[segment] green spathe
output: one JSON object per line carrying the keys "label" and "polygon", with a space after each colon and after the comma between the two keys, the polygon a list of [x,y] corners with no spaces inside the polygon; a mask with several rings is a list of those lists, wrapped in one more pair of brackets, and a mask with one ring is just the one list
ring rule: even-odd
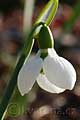
{"label": "green spathe", "polygon": [[48,26],[44,25],[43,25],[40,30],[39,35],[38,41],[39,39],[38,43],[39,41],[39,45],[40,49],[44,49],[53,48],[54,44],[54,42],[52,34]]}

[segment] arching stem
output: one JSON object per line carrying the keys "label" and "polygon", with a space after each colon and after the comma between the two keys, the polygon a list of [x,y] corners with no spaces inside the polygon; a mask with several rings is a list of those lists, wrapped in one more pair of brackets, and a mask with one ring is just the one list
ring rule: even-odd
{"label": "arching stem", "polygon": [[37,27],[41,26],[42,25],[44,24],[42,23],[38,23],[40,24],[37,24],[33,27],[31,32],[27,38],[24,39],[26,40],[23,48],[20,56],[14,71],[12,75],[11,80],[10,80],[5,92],[5,93],[2,99],[0,106],[0,120],[1,120],[4,114],[9,102],[14,90],[17,83],[17,77],[20,70],[26,58],[28,58],[31,52],[33,46],[34,40],[33,39],[34,33]]}

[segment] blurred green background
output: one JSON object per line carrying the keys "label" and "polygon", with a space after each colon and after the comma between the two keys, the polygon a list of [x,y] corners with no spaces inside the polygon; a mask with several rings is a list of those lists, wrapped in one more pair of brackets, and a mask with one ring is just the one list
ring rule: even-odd
{"label": "blurred green background", "polygon": [[[17,88],[16,86],[16,88],[11,99],[10,104],[9,104],[6,112],[5,113],[5,120],[80,120],[80,0],[61,0],[58,2],[60,2],[57,13],[54,20],[51,24],[50,27],[54,37],[55,41],[55,48],[58,54],[66,58],[67,59],[72,63],[75,68],[77,72],[77,81],[75,87],[72,91],[67,90],[63,93],[59,94],[51,94],[39,88],[39,87],[36,82],[33,88],[29,93],[29,94],[22,97],[19,92]],[[22,38],[23,30],[22,32],[23,24],[23,18],[24,4],[24,0],[0,0],[0,102],[2,98],[6,87],[8,83],[15,66],[18,57],[21,49],[24,43],[23,36]],[[49,0],[36,0],[35,5],[34,12],[32,20],[33,24],[41,10]],[[33,49],[33,53],[36,53],[38,49],[38,46],[36,42]]]}

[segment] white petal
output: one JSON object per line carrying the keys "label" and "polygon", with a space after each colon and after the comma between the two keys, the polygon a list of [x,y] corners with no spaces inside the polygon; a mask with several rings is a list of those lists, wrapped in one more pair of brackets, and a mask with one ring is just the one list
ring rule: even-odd
{"label": "white petal", "polygon": [[54,49],[52,48],[48,48],[48,53],[50,57],[58,57],[58,55]]}
{"label": "white petal", "polygon": [[42,62],[42,60],[38,55],[32,58],[28,61],[26,60],[24,64],[19,73],[18,78],[18,87],[21,94],[24,95],[24,94],[29,92],[31,89],[36,79],[39,74],[42,67],[43,60]]}
{"label": "white petal", "polygon": [[44,72],[45,73],[47,78],[48,78],[50,82],[61,88],[66,89],[71,89],[69,90],[73,89],[76,79],[76,74],[75,70],[70,62],[69,62],[65,59],[61,57],[58,56],[57,53],[55,55],[55,50],[54,49],[52,50],[48,50],[51,51],[47,57],[45,58],[43,66]]}
{"label": "white petal", "polygon": [[39,76],[37,78],[37,82],[40,87],[46,91],[50,92],[51,93],[60,93],[66,90],[64,89],[62,89],[56,86],[50,82],[49,81],[45,75],[41,74],[39,74]]}

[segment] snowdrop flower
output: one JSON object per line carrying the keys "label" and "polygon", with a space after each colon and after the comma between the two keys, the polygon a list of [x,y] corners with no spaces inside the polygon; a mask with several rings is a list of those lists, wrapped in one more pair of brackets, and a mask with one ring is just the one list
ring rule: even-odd
{"label": "snowdrop flower", "polygon": [[[19,73],[18,78],[18,87],[21,94],[22,95],[23,95],[29,92],[33,86],[36,80],[38,84],[42,89],[43,89],[51,93],[60,93],[66,90],[67,89],[72,90],[75,84],[76,78],[76,74],[75,70],[70,62],[68,62],[65,58],[58,56],[58,55],[55,50],[55,49],[51,47],[52,48],[48,47],[50,48],[45,47],[48,49],[43,49],[43,43],[41,47],[40,45],[40,49],[42,47],[35,56],[27,61],[26,59],[25,62]],[[45,57],[42,56],[45,55]]]}

